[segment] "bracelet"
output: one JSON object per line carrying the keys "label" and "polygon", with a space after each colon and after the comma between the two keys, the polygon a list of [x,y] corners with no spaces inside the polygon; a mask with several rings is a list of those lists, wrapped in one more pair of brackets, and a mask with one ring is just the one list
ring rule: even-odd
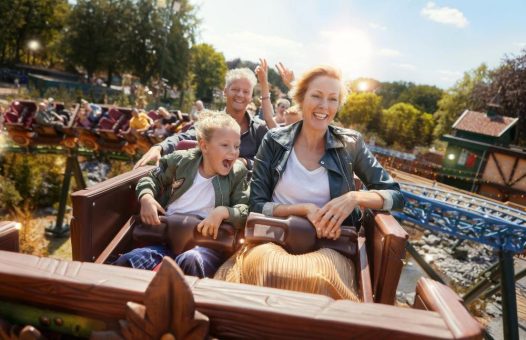
{"label": "bracelet", "polygon": [[262,96],[261,95],[260,100],[263,100],[270,99],[270,95],[266,95],[268,96]]}

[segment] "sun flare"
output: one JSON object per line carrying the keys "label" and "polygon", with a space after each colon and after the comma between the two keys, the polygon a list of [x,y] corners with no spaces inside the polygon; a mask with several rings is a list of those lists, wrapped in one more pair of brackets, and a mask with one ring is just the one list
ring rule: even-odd
{"label": "sun flare", "polygon": [[323,45],[327,54],[328,60],[333,64],[341,69],[345,78],[350,77],[364,76],[369,70],[371,62],[373,47],[371,42],[368,36],[365,32],[358,29],[341,29],[339,30],[322,32],[321,34],[324,41]]}

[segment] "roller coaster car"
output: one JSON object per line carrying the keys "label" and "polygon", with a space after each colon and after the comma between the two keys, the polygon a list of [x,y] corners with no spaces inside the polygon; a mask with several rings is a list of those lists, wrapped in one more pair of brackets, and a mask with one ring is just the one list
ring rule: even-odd
{"label": "roller coaster car", "polygon": [[[381,303],[356,303],[345,300],[336,301],[325,296],[231,283],[209,279],[183,278],[175,268],[169,276],[170,261],[165,261],[157,274],[147,271],[104,265],[111,256],[128,250],[133,244],[136,221],[133,217],[139,209],[134,190],[136,183],[153,167],[142,167],[72,194],[73,212],[71,235],[74,260],[96,263],[84,263],[42,259],[24,255],[0,265],[0,295],[14,297],[25,303],[37,303],[41,306],[55,308],[105,321],[108,328],[115,327],[117,319],[149,320],[155,324],[155,316],[164,320],[170,315],[186,315],[185,319],[171,323],[176,329],[162,328],[163,332],[175,332],[181,338],[180,328],[198,321],[192,317],[202,312],[207,318],[205,334],[219,338],[310,338],[378,337],[418,339],[423,338],[481,339],[481,329],[450,289],[429,279],[421,279],[418,284],[413,308],[394,307],[396,287],[399,280],[407,235],[391,215],[367,210],[364,220],[365,240],[351,231],[348,236],[355,248],[349,248],[349,254],[356,252],[362,280],[360,287],[362,300]],[[267,237],[274,234],[299,239],[298,231],[293,231],[293,219],[281,220],[252,215],[247,224],[246,238]],[[177,232],[181,239],[168,239],[176,249],[184,249],[200,242],[194,233],[196,221],[178,216],[174,224],[190,232]],[[225,229],[220,239],[223,246],[234,251],[235,234]],[[165,219],[165,226],[154,232],[154,237],[167,237],[170,222]],[[36,287],[45,290],[47,294],[27,293]],[[171,293],[159,290],[168,287],[178,287]],[[291,244],[289,251],[305,252]],[[132,308],[128,301],[146,306]],[[170,311],[159,309],[161,305],[175,308]],[[368,298],[366,282],[371,282]],[[162,285],[162,279],[171,283]],[[155,303],[159,297],[163,303]],[[300,234],[307,230],[300,228]],[[133,310],[141,311],[138,315]]]}
{"label": "roller coaster car", "polygon": [[22,146],[27,146],[31,144],[31,140],[34,134],[32,128],[31,128],[37,108],[37,106],[35,102],[27,100],[14,100],[4,114],[5,126],[10,137],[14,142]]}
{"label": "roller coaster car", "polygon": [[124,121],[130,120],[132,110],[120,108],[106,108],[108,113],[107,116],[100,119],[96,131],[99,137],[97,141],[100,148],[115,151],[121,151],[126,142],[126,141],[118,135],[124,125]]}
{"label": "roller coaster car", "polygon": [[75,148],[77,143],[78,132],[74,126],[75,118],[80,106],[76,105],[72,112],[64,113],[65,107],[63,103],[54,103],[54,110],[68,119],[60,132],[51,126],[45,126],[34,123],[32,127],[35,133],[31,142],[35,144],[42,144],[55,145],[59,144],[68,148]]}
{"label": "roller coaster car", "polygon": [[[151,167],[142,167],[116,177],[85,190],[79,191],[72,194],[73,209],[73,218],[71,226],[73,259],[83,261],[94,261],[98,263],[104,263],[113,258],[118,254],[125,252],[134,247],[133,234],[133,224],[130,218],[138,213],[139,205],[135,196],[135,186],[139,179],[148,173]],[[393,304],[395,300],[396,290],[402,267],[402,260],[405,256],[405,246],[407,235],[391,215],[367,211],[364,219],[366,235],[363,245],[355,246],[360,254],[359,261],[368,261],[368,266],[360,262],[357,268],[370,270],[370,279],[374,301],[389,304]],[[368,249],[366,256],[364,250]],[[353,243],[358,243],[356,238]]]}
{"label": "roller coaster car", "polygon": [[[394,307],[394,293],[400,272],[406,235],[391,215],[367,212],[364,224],[368,234],[364,244],[357,243],[359,253],[367,245],[374,302],[384,303],[357,303],[347,300],[334,300],[326,296],[184,276],[172,260],[164,259],[158,273],[101,264],[113,252],[119,252],[132,241],[134,221],[130,219],[139,209],[134,192],[135,183],[152,168],[142,167],[72,194],[73,208],[72,233],[73,258],[77,261],[66,261],[0,251],[0,305],[7,308],[0,308],[0,330],[9,328],[9,324],[31,324],[45,330],[98,339],[119,335],[128,338],[159,338],[168,333],[177,338],[274,338],[279,339],[316,338],[457,339],[482,339],[481,328],[465,309],[456,294],[447,287],[429,279],[422,278],[418,281],[413,308]],[[264,221],[257,214],[248,227],[263,223],[288,227],[292,221]],[[178,219],[178,224],[192,231],[196,221]],[[222,237],[227,247],[231,246],[232,234],[226,230]],[[186,242],[173,240],[178,248]],[[259,230],[259,235],[269,235]]]}

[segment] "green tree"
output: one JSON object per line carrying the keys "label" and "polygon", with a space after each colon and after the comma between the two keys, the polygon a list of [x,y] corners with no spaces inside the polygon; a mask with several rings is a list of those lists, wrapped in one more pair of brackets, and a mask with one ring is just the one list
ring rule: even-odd
{"label": "green tree", "polygon": [[443,95],[444,91],[435,86],[425,85],[413,85],[405,89],[400,95],[398,99],[399,102],[406,102],[411,104],[418,108],[418,109],[428,113],[432,113],[436,112],[438,106],[438,102]]}
{"label": "green tree", "polygon": [[376,92],[382,99],[381,106],[383,109],[387,109],[396,103],[400,101],[399,99],[402,93],[407,90],[410,86],[414,86],[414,84],[408,82],[399,81],[395,82],[382,82]]}
{"label": "green tree", "polygon": [[[271,85],[271,96],[275,99],[277,91],[277,94],[288,94],[289,90],[282,80],[277,71],[273,68],[269,67],[268,74],[268,80]],[[257,67],[258,63],[250,61],[241,60],[240,57],[226,62],[229,70],[237,68],[241,68],[245,67],[253,70]]]}
{"label": "green tree", "polygon": [[[195,43],[195,39],[200,22],[196,14],[196,7],[190,4],[188,0],[179,0],[180,6],[176,13],[170,17],[171,22],[170,31],[167,42],[166,58],[168,61],[166,65],[166,77],[171,85],[175,85],[181,92],[179,105],[183,106],[185,98],[193,97],[185,94],[185,92],[191,82],[191,46]],[[161,63],[161,68],[164,66]]]}
{"label": "green tree", "polygon": [[192,46],[192,65],[193,81],[195,88],[195,94],[197,98],[209,103],[213,102],[213,94],[215,89],[222,89],[227,68],[225,59],[222,53],[218,52],[209,44],[200,44]]}
{"label": "green tree", "polygon": [[381,134],[383,139],[390,145],[399,145],[407,149],[411,149],[418,145],[429,145],[432,139],[433,123],[432,115],[426,113],[420,110],[408,103],[398,103],[383,111],[382,116],[382,127]]}
{"label": "green tree", "polygon": [[519,55],[514,57],[508,56],[504,58],[502,64],[497,68],[489,73],[489,82],[477,83],[471,94],[471,100],[478,103],[487,103],[492,101],[500,105],[499,114],[515,117],[519,117],[517,142],[522,145],[526,145],[526,49],[523,49]]}
{"label": "green tree", "polygon": [[338,115],[339,119],[344,126],[355,125],[359,125],[364,128],[371,127],[372,123],[374,123],[380,112],[381,97],[371,92],[365,92],[361,93],[353,93],[349,94],[345,102]]}
{"label": "green tree", "polygon": [[86,70],[88,77],[92,77],[95,72],[101,69],[106,51],[111,47],[106,45],[108,40],[104,38],[113,32],[106,32],[103,22],[107,22],[107,15],[110,5],[109,0],[96,0],[92,1],[86,0],[79,0],[74,7],[68,20],[68,25],[64,40],[64,48],[69,62],[75,65],[81,66]]}
{"label": "green tree", "polygon": [[456,84],[445,93],[438,103],[438,108],[434,115],[434,119],[436,124],[433,133],[436,139],[445,134],[450,133],[453,124],[466,109],[475,110],[484,110],[486,106],[486,100],[481,98],[477,98],[472,95],[475,88],[488,83],[489,79],[489,73],[487,65],[483,64],[471,71],[464,73],[463,78],[459,80]]}
{"label": "green tree", "polygon": [[65,21],[69,11],[69,5],[67,0],[15,0],[7,1],[0,1],[0,64],[9,61],[18,62],[22,61],[22,56],[29,55],[27,44],[29,40],[37,40],[41,47],[37,53],[33,57],[35,60],[44,61],[55,58],[57,51],[53,47],[57,40],[65,24]]}
{"label": "green tree", "polygon": [[163,48],[164,37],[166,36],[164,28],[164,23],[161,11],[155,6],[155,2],[151,0],[140,0],[135,4],[133,15],[128,23],[131,28],[131,36],[127,37],[125,44],[127,48],[127,55],[128,57],[127,64],[132,72],[139,77],[142,83],[145,84],[154,75],[160,64],[159,62]]}

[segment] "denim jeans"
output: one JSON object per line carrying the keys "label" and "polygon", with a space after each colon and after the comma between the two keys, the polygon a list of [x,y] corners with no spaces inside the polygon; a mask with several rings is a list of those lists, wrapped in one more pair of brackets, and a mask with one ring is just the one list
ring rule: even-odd
{"label": "denim jeans", "polygon": [[195,276],[200,278],[207,277],[212,277],[220,266],[226,260],[226,256],[221,252],[208,248],[198,246],[178,255],[173,254],[166,246],[158,245],[160,246],[150,246],[142,248],[137,248],[120,256],[113,264],[116,265],[130,267],[138,269],[142,269],[151,270],[161,262],[164,256],[168,256],[174,258],[176,262],[181,268],[186,275]]}

